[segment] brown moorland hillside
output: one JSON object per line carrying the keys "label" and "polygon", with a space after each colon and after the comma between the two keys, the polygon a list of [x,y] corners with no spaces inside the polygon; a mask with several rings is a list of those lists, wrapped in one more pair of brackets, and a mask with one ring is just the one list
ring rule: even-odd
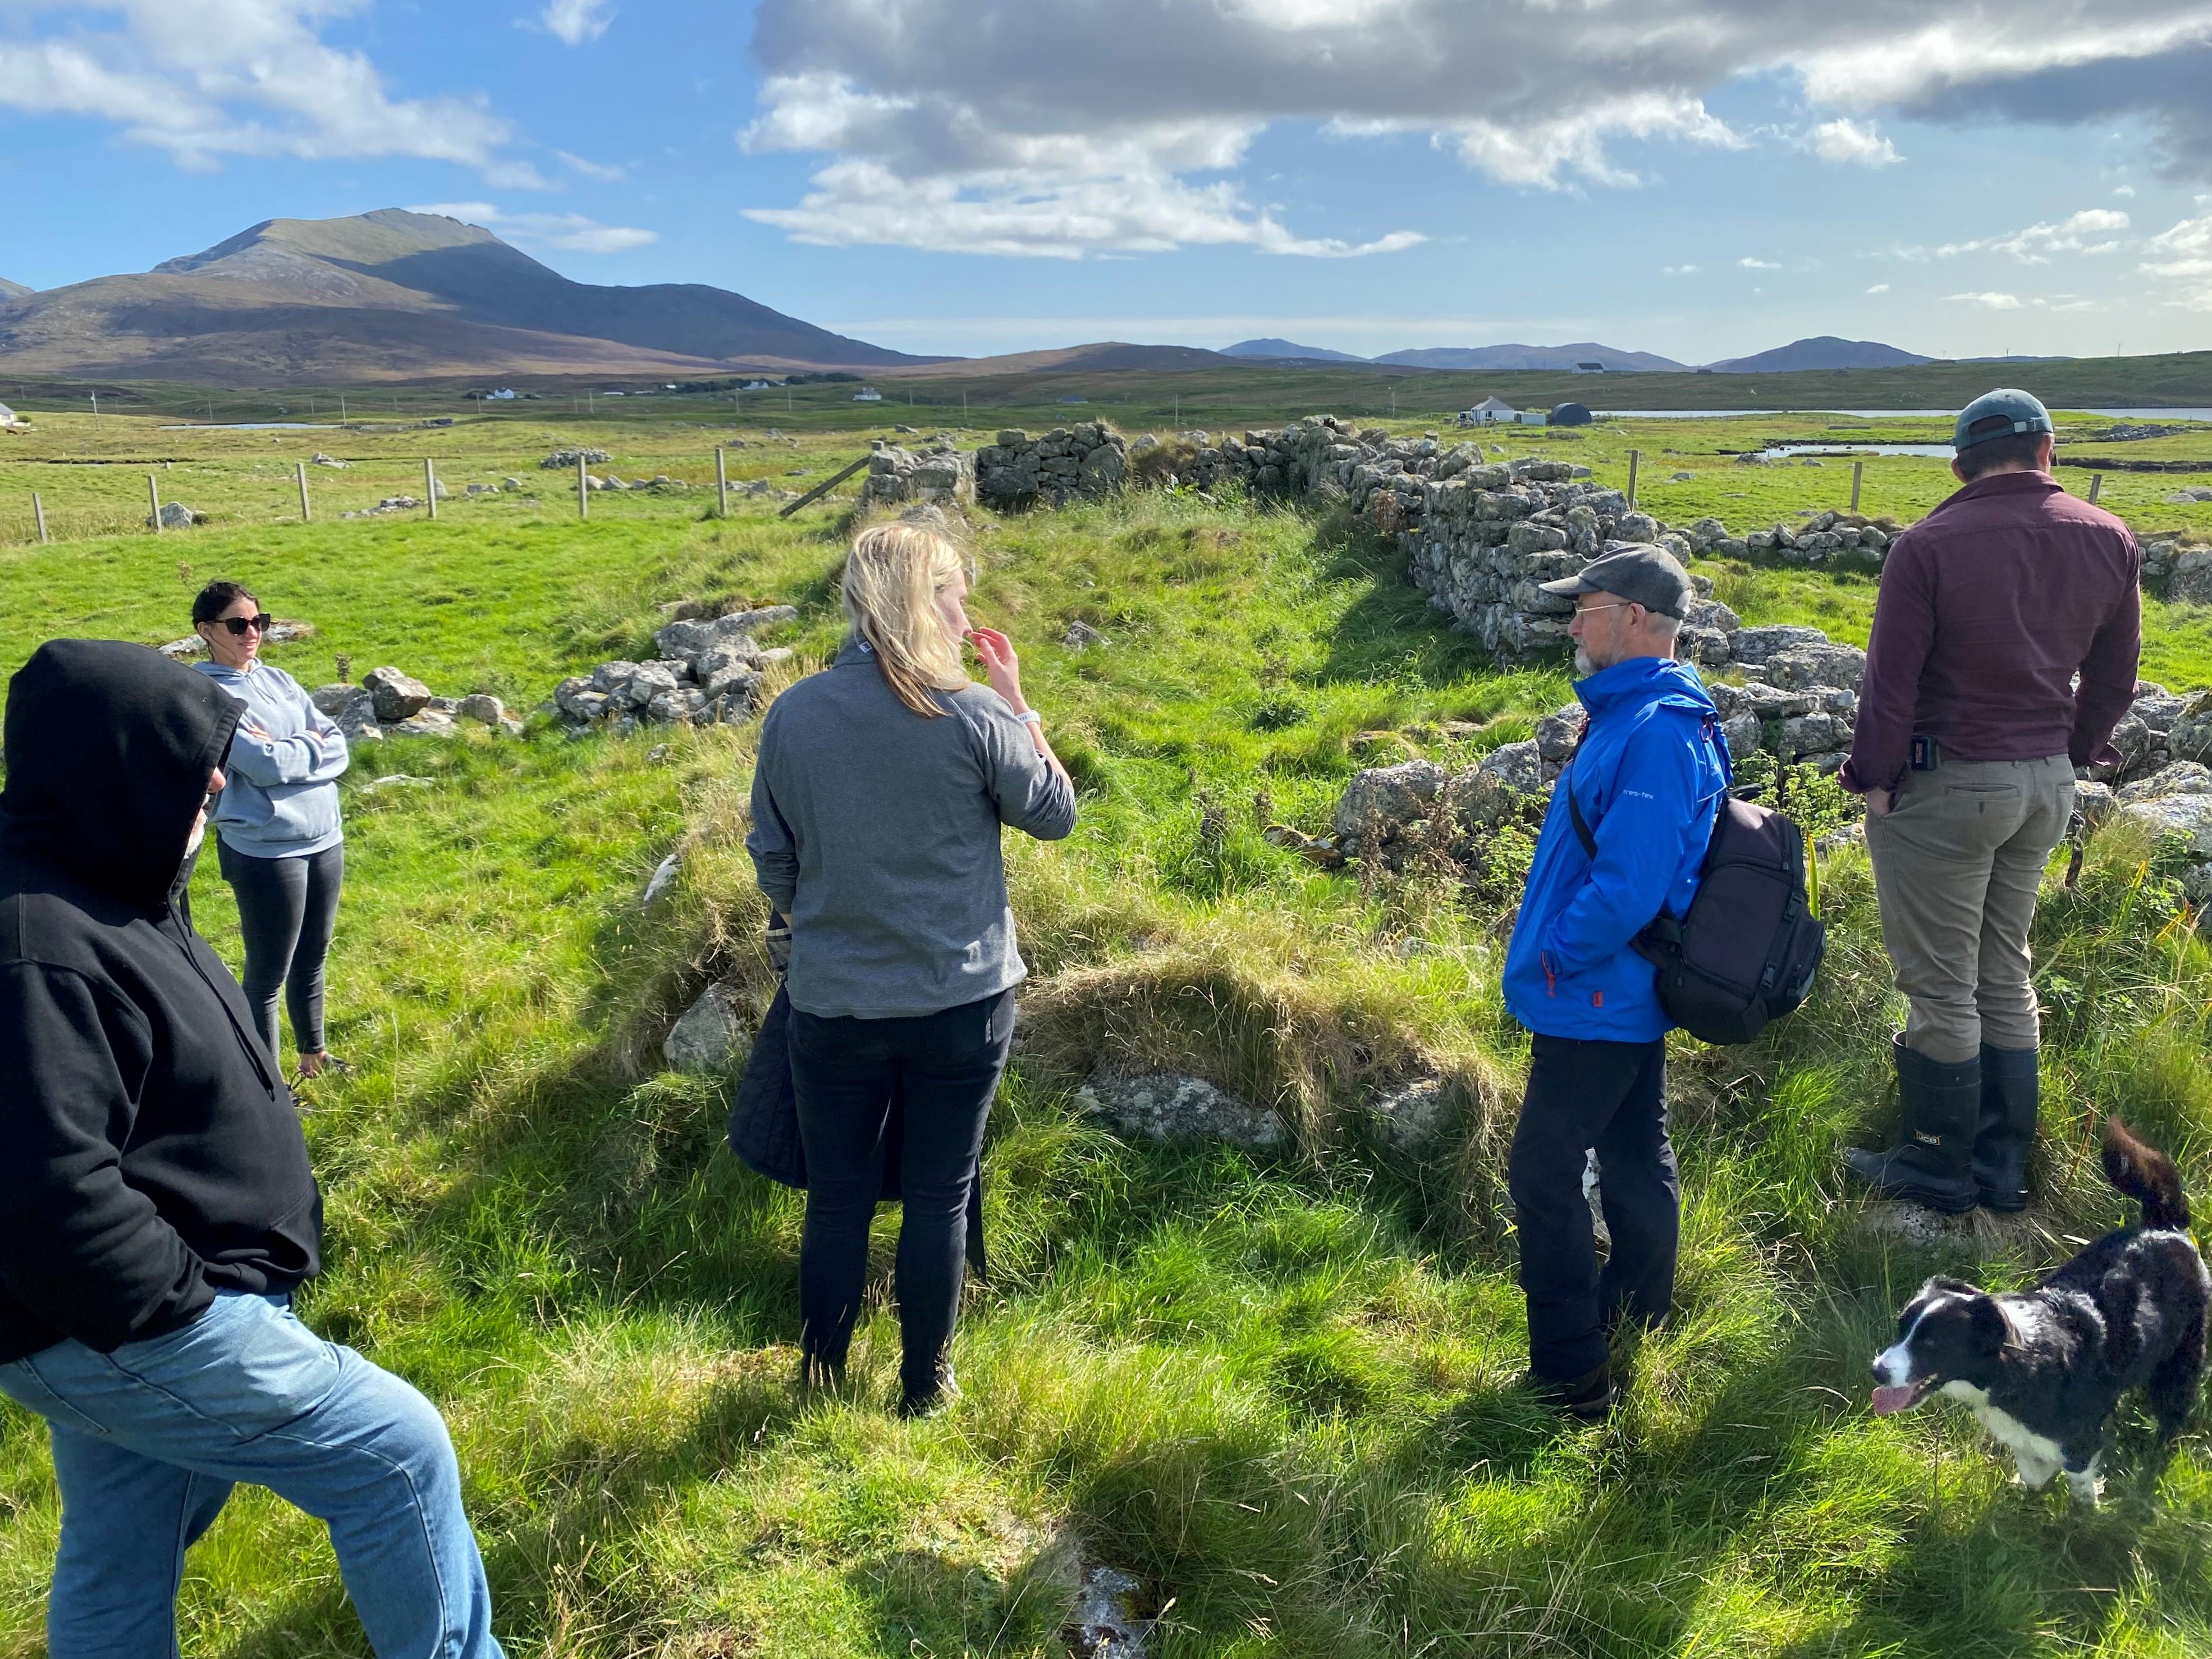
{"label": "brown moorland hillside", "polygon": [[824,331],[729,291],[696,283],[614,287],[574,283],[479,228],[440,216],[385,210],[343,219],[268,221],[199,253],[168,260],[146,274],[104,277],[39,293],[9,291],[0,307],[0,374],[183,380],[233,386],[576,373],[696,375],[750,368],[866,368],[931,362]]}

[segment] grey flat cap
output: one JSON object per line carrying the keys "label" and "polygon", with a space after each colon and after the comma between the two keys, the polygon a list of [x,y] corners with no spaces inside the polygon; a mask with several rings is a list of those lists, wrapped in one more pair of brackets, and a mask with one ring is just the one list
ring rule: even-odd
{"label": "grey flat cap", "polygon": [[1683,567],[1668,550],[1655,544],[1629,544],[1608,551],[1587,565],[1578,575],[1540,584],[1543,592],[1570,597],[1589,592],[1604,592],[1642,605],[1649,611],[1681,620],[1696,594],[1693,586]]}

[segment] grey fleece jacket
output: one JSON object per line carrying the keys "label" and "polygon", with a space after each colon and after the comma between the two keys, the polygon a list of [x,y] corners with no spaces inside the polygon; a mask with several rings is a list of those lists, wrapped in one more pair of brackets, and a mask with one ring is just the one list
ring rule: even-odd
{"label": "grey fleece jacket", "polygon": [[979,684],[936,696],[945,714],[927,719],[908,708],[890,689],[866,645],[849,638],[832,665],[778,696],[763,721],[747,842],[761,889],[793,924],[787,988],[793,1007],[817,1017],[916,1018],[1000,994],[1025,977],[1007,897],[1000,846],[1001,824],[1051,841],[1066,836],[1077,819],[1072,785],[1039,755],[1029,731],[994,690]]}

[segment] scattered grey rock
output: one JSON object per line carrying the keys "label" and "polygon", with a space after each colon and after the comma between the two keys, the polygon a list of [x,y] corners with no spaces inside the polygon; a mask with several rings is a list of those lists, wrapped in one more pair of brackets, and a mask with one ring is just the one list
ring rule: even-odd
{"label": "scattered grey rock", "polygon": [[611,459],[610,453],[601,448],[585,447],[571,447],[556,449],[538,463],[542,469],[574,468],[580,462],[588,465],[604,464]]}
{"label": "scattered grey rock", "polygon": [[1074,1659],[1146,1659],[1146,1636],[1152,1621],[1140,1618],[1134,1610],[1142,1587],[1135,1578],[1107,1565],[1091,1565],[1083,1570],[1076,1602],[1062,1635]]}
{"label": "scattered grey rock", "polygon": [[362,687],[370,696],[377,720],[386,723],[403,721],[421,714],[429,707],[433,695],[428,687],[396,667],[380,666],[363,678]]}
{"label": "scattered grey rock", "polygon": [[453,712],[461,718],[475,721],[489,726],[502,726],[508,718],[501,699],[489,694],[479,693],[471,695],[459,700]]}
{"label": "scattered grey rock", "polygon": [[1523,793],[1538,793],[1547,788],[1550,780],[1544,775],[1543,760],[1538,743],[1533,739],[1504,744],[1493,750],[1480,762],[1477,770],[1494,777],[1508,787]]}
{"label": "scattered grey rock", "polygon": [[665,857],[656,867],[641,896],[641,905],[649,906],[668,888],[680,871],[684,860],[681,848]]}
{"label": "scattered grey rock", "polygon": [[662,1048],[667,1068],[681,1073],[708,1075],[724,1073],[744,1058],[750,1045],[751,1028],[734,987],[720,981],[709,985],[672,1027]]}
{"label": "scattered grey rock", "polygon": [[1364,836],[1383,841],[1407,823],[1427,817],[1447,777],[1443,768],[1426,759],[1414,759],[1389,767],[1363,769],[1347,785],[1334,810],[1332,824],[1340,842],[1355,846]]}
{"label": "scattered grey rock", "polygon": [[[173,501],[163,502],[159,510],[160,527],[164,530],[189,528],[202,520],[205,515],[196,513],[181,503]],[[143,521],[149,529],[155,526],[155,516],[150,514]]]}
{"label": "scattered grey rock", "polygon": [[1088,623],[1078,620],[1071,623],[1062,636],[1062,645],[1072,651],[1081,652],[1093,647],[1105,647],[1111,643],[1107,637]]}
{"label": "scattered grey rock", "polygon": [[1449,1084],[1442,1078],[1424,1076],[1376,1097],[1369,1107],[1380,1139],[1393,1150],[1409,1154],[1426,1151],[1438,1144],[1453,1115],[1453,1099]]}
{"label": "scattered grey rock", "polygon": [[1238,1099],[1202,1079],[1165,1073],[1124,1076],[1102,1071],[1096,1073],[1078,1090],[1075,1101],[1088,1114],[1103,1117],[1125,1136],[1162,1142],[1218,1140],[1254,1150],[1271,1150],[1285,1145],[1289,1138],[1280,1119],[1273,1112]]}

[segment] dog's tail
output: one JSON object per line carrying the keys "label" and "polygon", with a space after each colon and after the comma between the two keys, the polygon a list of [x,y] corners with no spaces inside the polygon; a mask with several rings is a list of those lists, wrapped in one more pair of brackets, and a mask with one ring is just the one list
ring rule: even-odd
{"label": "dog's tail", "polygon": [[2108,1118],[2102,1146],[2102,1164],[2109,1182],[2123,1194],[2140,1202],[2144,1227],[2186,1231],[2191,1219],[2189,1202],[2175,1166],[2168,1157],[2136,1138],[2117,1117]]}

